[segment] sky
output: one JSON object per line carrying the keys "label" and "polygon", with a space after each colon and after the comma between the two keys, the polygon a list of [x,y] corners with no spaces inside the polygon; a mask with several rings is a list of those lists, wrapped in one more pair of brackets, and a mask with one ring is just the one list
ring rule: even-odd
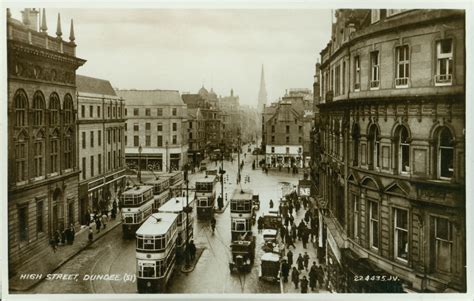
{"label": "sky", "polygon": [[[265,70],[265,79],[269,102],[285,95],[285,89],[296,88],[312,88],[315,64],[320,52],[329,41],[331,29],[331,10],[312,9],[192,9],[150,8],[146,9],[76,8],[46,8],[46,16],[49,35],[56,35],[57,13],[61,12],[61,25],[64,39],[68,39],[71,18],[73,19],[77,48],[77,56],[88,61],[78,69],[77,74],[106,79],[115,87],[123,89],[168,89],[196,93],[204,85],[209,91],[211,87],[218,95],[229,95],[232,88],[242,104],[256,106],[262,63]],[[12,17],[20,19],[20,8],[13,8]]]}

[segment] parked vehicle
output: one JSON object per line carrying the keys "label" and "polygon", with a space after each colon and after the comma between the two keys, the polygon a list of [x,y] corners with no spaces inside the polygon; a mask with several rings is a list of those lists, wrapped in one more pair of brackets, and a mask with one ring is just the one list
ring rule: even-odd
{"label": "parked vehicle", "polygon": [[278,282],[280,278],[280,255],[276,253],[271,252],[267,252],[262,255],[261,260],[261,264],[259,272],[259,279],[271,282]]}
{"label": "parked vehicle", "polygon": [[241,240],[232,241],[231,246],[232,260],[229,264],[230,273],[235,272],[250,272],[254,262],[255,252],[255,236],[250,235],[246,234]]}

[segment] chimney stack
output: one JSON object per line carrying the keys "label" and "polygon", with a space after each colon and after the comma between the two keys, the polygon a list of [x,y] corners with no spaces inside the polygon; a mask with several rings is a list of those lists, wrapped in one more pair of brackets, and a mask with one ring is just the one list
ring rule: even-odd
{"label": "chimney stack", "polygon": [[25,8],[22,12],[23,22],[23,24],[27,26],[30,30],[38,31],[39,17],[39,11],[34,8],[33,9],[29,8]]}

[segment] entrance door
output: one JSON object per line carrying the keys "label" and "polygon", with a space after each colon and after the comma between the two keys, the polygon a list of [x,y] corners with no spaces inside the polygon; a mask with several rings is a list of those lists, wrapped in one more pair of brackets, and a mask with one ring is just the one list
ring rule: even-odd
{"label": "entrance door", "polygon": [[59,229],[58,226],[58,208],[57,204],[54,204],[53,207],[53,233],[57,233],[55,232]]}

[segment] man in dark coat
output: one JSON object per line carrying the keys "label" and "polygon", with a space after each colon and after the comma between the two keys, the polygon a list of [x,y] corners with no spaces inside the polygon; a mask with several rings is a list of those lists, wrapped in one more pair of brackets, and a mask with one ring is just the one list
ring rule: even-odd
{"label": "man in dark coat", "polygon": [[293,254],[290,249],[287,253],[287,261],[290,267],[293,265]]}
{"label": "man in dark coat", "polygon": [[317,275],[317,281],[319,284],[320,288],[323,288],[324,284],[324,271],[321,265],[320,265],[316,267]]}
{"label": "man in dark coat", "polygon": [[196,251],[196,247],[192,239],[189,243],[189,251],[190,259],[193,260],[195,259]]}
{"label": "man in dark coat", "polygon": [[291,275],[292,282],[294,283],[295,287],[295,289],[298,289],[299,278],[299,274],[300,274],[296,267],[293,267]]}
{"label": "man in dark coat", "polygon": [[309,286],[313,292],[316,286],[317,276],[317,268],[316,263],[314,260],[313,263],[310,269],[309,276]]}
{"label": "man in dark coat", "polygon": [[304,259],[301,254],[302,253],[300,253],[296,261],[298,267],[298,271],[299,269],[300,271],[304,269]]}
{"label": "man in dark coat", "polygon": [[296,250],[296,246],[294,244],[292,236],[288,233],[287,233],[285,241],[288,249],[290,247],[288,246],[293,246]]}
{"label": "man in dark coat", "polygon": [[286,260],[283,260],[281,267],[281,271],[283,280],[284,283],[288,282],[288,277],[290,269],[290,266]]}
{"label": "man in dark coat", "polygon": [[301,280],[301,293],[307,293],[308,291],[308,281],[306,277],[307,276],[303,276],[303,278]]}
{"label": "man in dark coat", "polygon": [[306,271],[308,270],[309,260],[309,256],[307,252],[305,252],[305,254],[303,256],[304,266]]}
{"label": "man in dark coat", "polygon": [[304,229],[303,227],[302,234],[302,238],[303,248],[307,249],[306,248],[306,246],[308,242],[309,238],[309,230],[305,227]]}
{"label": "man in dark coat", "polygon": [[285,238],[287,233],[287,229],[282,225],[280,228],[280,234],[282,242],[285,242]]}

